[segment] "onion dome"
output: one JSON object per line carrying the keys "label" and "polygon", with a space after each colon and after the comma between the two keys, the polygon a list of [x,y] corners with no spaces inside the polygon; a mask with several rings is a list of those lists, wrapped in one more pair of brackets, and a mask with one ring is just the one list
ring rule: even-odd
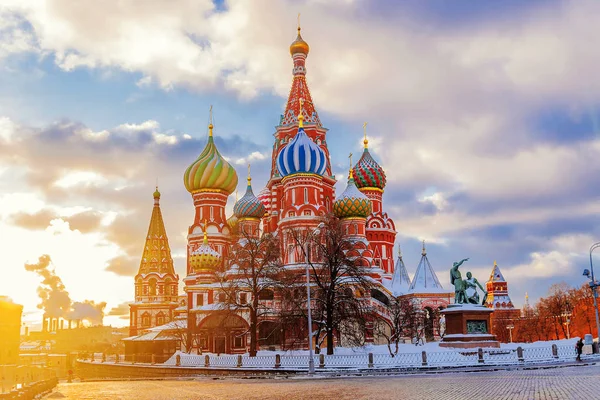
{"label": "onion dome", "polygon": [[189,258],[191,267],[195,272],[206,271],[212,271],[220,265],[221,259],[221,255],[208,244],[208,240],[205,227],[203,243],[195,250],[191,253]]}
{"label": "onion dome", "polygon": [[210,191],[223,192],[229,195],[237,188],[238,178],[235,170],[221,155],[215,145],[212,132],[213,126],[211,122],[209,125],[209,136],[207,145],[194,163],[187,168],[184,175],[184,183],[187,190],[191,193],[195,193],[201,191]]}
{"label": "onion dome", "polygon": [[366,123],[362,126],[365,128],[364,137],[364,152],[359,160],[352,170],[356,186],[359,188],[375,188],[383,190],[386,184],[386,176],[382,167],[373,159],[368,150],[368,142],[366,134]]}
{"label": "onion dome", "polygon": [[372,208],[371,201],[366,195],[359,191],[355,184],[351,169],[347,186],[343,193],[337,198],[333,204],[333,211],[336,216],[341,219],[348,218],[365,218],[371,214]]}
{"label": "onion dome", "polygon": [[156,199],[160,199],[161,194],[160,193],[158,189],[158,186],[156,186],[156,189],[154,193],[153,194],[153,198]]}
{"label": "onion dome", "polygon": [[268,213],[270,209],[271,205],[270,198],[270,191],[268,187],[264,187],[258,195],[257,197],[261,202],[265,208],[265,212]]}
{"label": "onion dome", "polygon": [[262,217],[265,213],[265,208],[262,202],[254,195],[251,184],[250,169],[250,165],[248,165],[248,169],[247,188],[246,192],[242,198],[238,200],[234,206],[234,214],[238,219],[253,218],[257,219]]}
{"label": "onion dome", "polygon": [[[226,222],[232,232],[237,232],[238,225],[239,221],[236,215],[234,214],[226,220]],[[235,200],[237,204],[238,198],[238,193],[236,189],[236,195]]]}
{"label": "onion dome", "polygon": [[314,142],[305,132],[303,126],[303,122],[304,118],[301,112],[298,117],[299,123],[299,128],[297,133],[293,139],[284,146],[277,156],[277,167],[282,177],[298,173],[306,173],[322,175],[326,172],[327,160],[325,153],[321,147]]}
{"label": "onion dome", "polygon": [[298,53],[305,54],[303,55],[308,55],[309,51],[309,46],[307,42],[305,42],[301,36],[300,32],[301,30],[300,26],[299,25],[297,29],[298,33],[296,40],[290,45],[290,53],[292,56]]}
{"label": "onion dome", "polygon": [[226,220],[226,222],[232,232],[236,232],[238,227],[239,221],[239,220],[234,213],[231,217]]}

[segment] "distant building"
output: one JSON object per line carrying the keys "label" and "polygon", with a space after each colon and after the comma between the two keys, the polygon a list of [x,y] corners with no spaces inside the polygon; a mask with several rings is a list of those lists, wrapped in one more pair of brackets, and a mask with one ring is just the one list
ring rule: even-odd
{"label": "distant building", "polygon": [[138,273],[135,277],[135,302],[130,305],[130,336],[138,335],[140,331],[165,324],[173,320],[178,303],[178,292],[179,276],[175,273],[167,235],[160,207],[160,193],[157,188],[153,195],[154,204]]}
{"label": "distant building", "polygon": [[500,341],[505,342],[510,341],[511,333],[508,332],[510,326],[514,328],[514,321],[518,319],[521,315],[521,311],[514,306],[508,292],[508,284],[503,275],[496,261],[494,263],[489,279],[486,284],[487,295],[486,302],[487,307],[494,310],[491,316],[492,332]]}
{"label": "distant building", "polygon": [[0,365],[5,365],[18,364],[19,358],[20,333],[22,312],[23,306],[16,304],[9,298],[5,296],[0,296]]}

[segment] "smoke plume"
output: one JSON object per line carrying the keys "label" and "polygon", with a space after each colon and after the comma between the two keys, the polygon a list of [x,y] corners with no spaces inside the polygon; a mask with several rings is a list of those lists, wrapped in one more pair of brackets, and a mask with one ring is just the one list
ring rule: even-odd
{"label": "smoke plume", "polygon": [[31,264],[25,264],[25,270],[37,273],[43,279],[40,285],[37,289],[37,293],[41,300],[37,307],[43,310],[47,317],[62,318],[72,320],[87,320],[93,325],[102,324],[106,302],[96,303],[90,300],[85,300],[82,302],[73,302],[61,279],[56,273],[49,255],[45,254],[40,256],[37,263]]}

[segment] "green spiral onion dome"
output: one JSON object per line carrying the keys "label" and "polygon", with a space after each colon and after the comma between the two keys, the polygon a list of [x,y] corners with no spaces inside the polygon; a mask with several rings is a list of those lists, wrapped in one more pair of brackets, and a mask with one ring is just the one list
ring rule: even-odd
{"label": "green spiral onion dome", "polygon": [[371,214],[372,208],[371,202],[369,198],[361,192],[358,189],[353,178],[352,172],[351,170],[346,189],[335,201],[333,205],[333,211],[336,216],[341,219],[348,218],[365,218]]}
{"label": "green spiral onion dome", "polygon": [[213,125],[209,124],[209,136],[207,145],[195,162],[186,169],[184,176],[184,183],[186,188],[190,193],[194,193],[202,191],[220,191],[229,195],[237,188],[238,178],[235,170],[221,155],[215,145],[212,133]]}

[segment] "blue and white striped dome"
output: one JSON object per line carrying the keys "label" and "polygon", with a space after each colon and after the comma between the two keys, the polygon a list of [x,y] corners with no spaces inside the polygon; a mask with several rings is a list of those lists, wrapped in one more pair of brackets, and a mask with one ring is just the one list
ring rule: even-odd
{"label": "blue and white striped dome", "polygon": [[323,150],[309,138],[301,126],[296,135],[279,153],[277,159],[277,167],[282,177],[297,173],[309,173],[322,175],[326,172],[327,162],[326,156]]}

